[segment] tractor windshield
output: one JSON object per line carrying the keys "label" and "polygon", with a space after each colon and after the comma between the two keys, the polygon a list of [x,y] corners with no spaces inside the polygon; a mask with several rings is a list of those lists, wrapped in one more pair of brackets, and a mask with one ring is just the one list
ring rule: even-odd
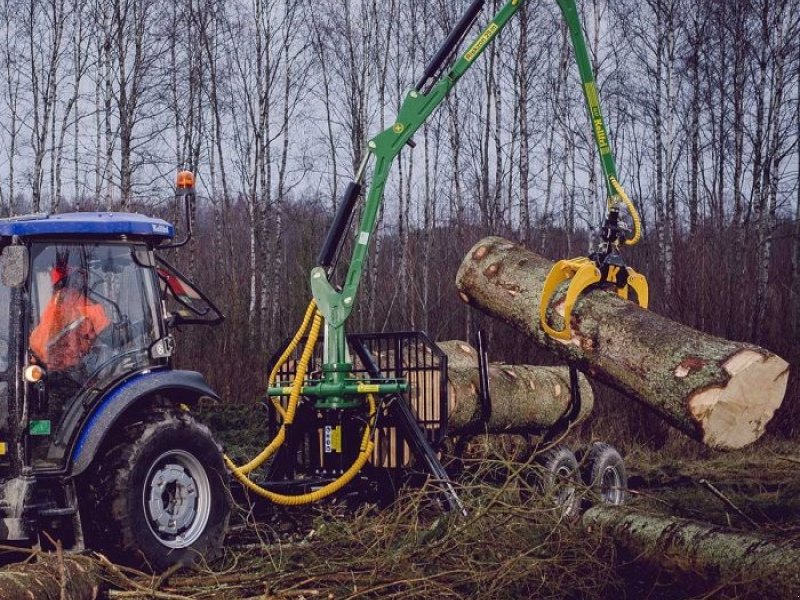
{"label": "tractor windshield", "polygon": [[33,245],[31,251],[31,306],[28,343],[30,361],[40,365],[47,371],[45,401],[37,403],[44,408],[37,416],[41,423],[38,430],[44,436],[57,426],[64,411],[75,398],[84,393],[100,392],[116,379],[152,364],[149,348],[160,337],[156,280],[152,269],[141,265],[136,258],[136,247],[129,244],[91,243],[42,243]]}

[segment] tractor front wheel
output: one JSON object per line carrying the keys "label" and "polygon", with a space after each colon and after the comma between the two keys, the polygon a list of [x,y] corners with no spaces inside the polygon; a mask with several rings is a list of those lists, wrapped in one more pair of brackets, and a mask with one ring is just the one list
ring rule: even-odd
{"label": "tractor front wheel", "polygon": [[227,476],[220,449],[207,427],[196,422],[187,412],[167,410],[158,412],[146,420],[124,426],[120,443],[110,445],[99,459],[93,480],[89,485],[92,508],[87,529],[95,534],[92,543],[119,561],[159,571],[177,563],[189,565],[202,556],[211,556],[220,549],[228,525],[230,506]]}

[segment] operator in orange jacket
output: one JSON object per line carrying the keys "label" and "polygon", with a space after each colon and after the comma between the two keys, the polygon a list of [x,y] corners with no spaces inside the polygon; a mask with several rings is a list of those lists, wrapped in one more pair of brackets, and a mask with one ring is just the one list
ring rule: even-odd
{"label": "operator in orange jacket", "polygon": [[40,322],[30,335],[29,347],[38,360],[50,371],[65,371],[76,367],[91,349],[97,336],[111,323],[102,306],[89,300],[84,291],[85,283],[85,272],[66,265],[56,265],[51,271],[51,279],[53,286],[53,294],[41,316]]}

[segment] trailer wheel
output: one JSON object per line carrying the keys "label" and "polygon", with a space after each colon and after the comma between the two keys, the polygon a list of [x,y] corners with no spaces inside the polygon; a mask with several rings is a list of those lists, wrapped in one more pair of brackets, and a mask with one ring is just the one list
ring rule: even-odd
{"label": "trailer wheel", "polygon": [[607,443],[595,442],[589,450],[583,473],[584,482],[590,490],[594,500],[610,505],[623,505],[626,499],[627,491],[627,477],[623,459],[617,450]]}
{"label": "trailer wheel", "polygon": [[108,447],[97,463],[89,491],[92,522],[88,528],[93,537],[92,544],[121,562],[158,571],[176,564],[189,565],[202,556],[210,557],[220,550],[228,526],[230,506],[227,476],[220,449],[207,427],[198,423],[186,412],[167,410],[155,413],[146,421],[128,425],[119,432],[111,432],[123,439],[118,444]]}
{"label": "trailer wheel", "polygon": [[574,453],[566,446],[560,445],[549,450],[537,459],[540,468],[539,477],[539,488],[544,497],[558,509],[563,517],[570,518],[576,517],[580,512],[581,503],[580,490],[582,486],[577,460]]}

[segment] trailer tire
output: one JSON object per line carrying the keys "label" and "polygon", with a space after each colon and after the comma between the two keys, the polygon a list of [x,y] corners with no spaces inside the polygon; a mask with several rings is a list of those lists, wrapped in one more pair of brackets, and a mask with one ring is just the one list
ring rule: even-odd
{"label": "trailer tire", "polygon": [[563,518],[572,519],[576,518],[580,513],[582,484],[577,460],[574,453],[566,445],[559,445],[547,451],[537,458],[536,487],[548,505],[555,507]]}
{"label": "trailer tire", "polygon": [[619,506],[625,504],[627,493],[627,477],[623,458],[613,446],[600,442],[595,442],[588,451],[583,471],[584,482],[590,491],[590,500],[602,504]]}
{"label": "trailer tire", "polygon": [[146,420],[128,424],[111,434],[120,442],[108,445],[96,459],[88,489],[88,501],[91,518],[87,528],[91,544],[121,563],[161,571],[175,564],[190,565],[202,557],[209,558],[220,551],[228,526],[231,505],[227,474],[222,458],[221,449],[206,426],[198,423],[185,411],[157,409]]}

